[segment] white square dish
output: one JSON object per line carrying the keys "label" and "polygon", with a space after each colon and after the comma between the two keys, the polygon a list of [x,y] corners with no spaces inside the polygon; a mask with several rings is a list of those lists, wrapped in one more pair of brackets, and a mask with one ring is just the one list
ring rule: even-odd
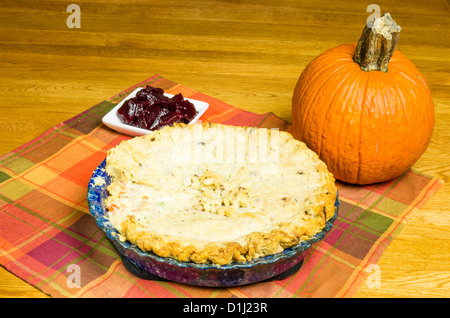
{"label": "white square dish", "polygon": [[[140,87],[132,92],[126,97],[109,112],[102,118],[102,122],[107,126],[121,133],[132,136],[140,136],[145,135],[151,132],[151,130],[144,129],[136,127],[123,123],[120,119],[117,114],[117,110],[122,106],[125,101],[136,96],[137,92],[144,88]],[[197,122],[200,117],[205,113],[209,106],[209,104],[205,102],[188,98],[184,98],[192,103],[198,113],[195,118],[188,123],[191,124]],[[168,97],[172,97],[175,95],[165,93],[163,94]]]}

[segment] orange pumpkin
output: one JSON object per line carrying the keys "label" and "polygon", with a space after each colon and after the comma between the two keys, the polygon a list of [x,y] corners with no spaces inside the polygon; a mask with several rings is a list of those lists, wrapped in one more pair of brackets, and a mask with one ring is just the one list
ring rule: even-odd
{"label": "orange pumpkin", "polygon": [[434,109],[430,91],[424,78],[415,66],[402,53],[394,49],[401,29],[387,13],[382,17],[383,21],[375,20],[373,29],[366,26],[358,44],[341,45],[324,52],[309,64],[302,73],[296,85],[292,100],[292,127],[294,137],[305,142],[326,163],[336,179],[353,184],[367,184],[385,181],[397,177],[409,169],[423,153],[429,144],[434,125]]}

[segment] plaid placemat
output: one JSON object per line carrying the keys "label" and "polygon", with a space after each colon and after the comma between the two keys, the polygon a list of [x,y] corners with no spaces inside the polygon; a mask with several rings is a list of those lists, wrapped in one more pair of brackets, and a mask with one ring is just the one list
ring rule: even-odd
{"label": "plaid placemat", "polygon": [[[208,102],[210,107],[201,120],[217,123],[275,128],[287,130],[290,126],[272,113],[256,114],[235,107],[156,75],[95,106],[75,117],[50,129],[41,136],[9,153],[0,157],[0,264],[20,278],[53,297],[292,297],[352,297],[357,290],[376,269],[376,263],[385,249],[395,238],[411,217],[441,186],[441,181],[412,170],[389,182],[367,186],[354,186],[338,183],[341,204],[338,217],[333,228],[322,241],[315,245],[298,272],[286,279],[230,288],[207,288],[190,286],[171,282],[140,279],[127,271],[113,246],[91,217],[86,199],[88,183],[93,171],[105,159],[107,150],[129,137],[119,134],[103,125],[101,119],[110,109],[136,88],[148,84],[163,88],[166,92],[174,94],[181,92],[184,96]],[[377,288],[376,281],[371,281],[373,288]]]}

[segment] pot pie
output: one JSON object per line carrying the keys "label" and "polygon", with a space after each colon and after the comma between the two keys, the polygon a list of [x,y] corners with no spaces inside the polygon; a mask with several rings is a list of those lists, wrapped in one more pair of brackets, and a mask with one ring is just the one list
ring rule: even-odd
{"label": "pot pie", "polygon": [[223,265],[235,262],[244,262],[280,252],[310,238],[324,228],[326,222],[334,215],[337,190],[334,177],[316,154],[286,132],[270,129],[204,123],[191,125],[177,124],[123,142],[108,151],[105,170],[111,178],[106,205],[110,222],[120,233],[119,238],[123,241],[127,240],[144,251],[152,252],[162,257],[170,257],[180,261]]}

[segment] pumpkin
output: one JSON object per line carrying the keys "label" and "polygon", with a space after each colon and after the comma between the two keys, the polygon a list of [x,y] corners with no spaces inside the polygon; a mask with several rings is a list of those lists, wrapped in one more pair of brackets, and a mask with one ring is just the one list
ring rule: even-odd
{"label": "pumpkin", "polygon": [[430,141],[434,125],[434,107],[429,88],[423,76],[408,58],[396,49],[400,28],[387,12],[383,17],[375,18],[372,27],[366,26],[357,44],[345,44],[328,50],[316,58],[305,68],[297,82],[292,99],[292,133],[294,137],[306,143],[308,147],[317,153],[337,179],[351,184],[370,184],[390,180],[406,172],[424,152]]}

